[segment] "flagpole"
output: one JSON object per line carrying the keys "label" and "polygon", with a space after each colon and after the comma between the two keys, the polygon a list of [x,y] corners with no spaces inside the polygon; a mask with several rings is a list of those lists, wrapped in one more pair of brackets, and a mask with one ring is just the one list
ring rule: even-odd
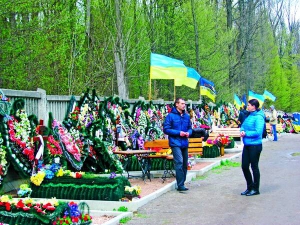
{"label": "flagpole", "polygon": [[175,79],[173,80],[174,82],[174,102],[176,98],[176,94],[175,83]]}
{"label": "flagpole", "polygon": [[201,87],[199,83],[199,98],[200,104],[202,104],[201,93]]}
{"label": "flagpole", "polygon": [[151,99],[151,79],[150,77],[149,86],[149,102]]}

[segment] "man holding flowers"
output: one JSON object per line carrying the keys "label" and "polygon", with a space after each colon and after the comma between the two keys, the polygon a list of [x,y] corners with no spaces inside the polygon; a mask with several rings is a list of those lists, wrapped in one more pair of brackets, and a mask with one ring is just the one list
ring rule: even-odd
{"label": "man holding flowers", "polygon": [[175,101],[174,106],[171,111],[167,116],[164,123],[163,127],[164,133],[168,135],[169,143],[170,148],[171,147],[172,151],[175,168],[176,173],[177,189],[179,191],[187,191],[188,189],[184,185],[186,178],[188,163],[188,144],[189,146],[188,138],[192,133],[191,123],[189,114],[185,110],[185,101],[181,98],[177,98]]}

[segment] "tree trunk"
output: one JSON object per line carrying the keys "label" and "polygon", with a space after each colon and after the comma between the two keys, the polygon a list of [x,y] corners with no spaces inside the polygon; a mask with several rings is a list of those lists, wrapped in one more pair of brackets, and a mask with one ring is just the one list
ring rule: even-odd
{"label": "tree trunk", "polygon": [[120,4],[120,0],[115,0],[115,4],[116,22],[116,39],[114,47],[115,68],[116,70],[117,80],[118,90],[118,94],[120,98],[126,99],[128,98],[128,94],[126,82],[125,78],[126,62],[126,49],[123,38],[122,21],[121,13],[120,8],[121,8]]}
{"label": "tree trunk", "polygon": [[191,5],[193,20],[194,33],[195,43],[195,47],[196,63],[196,69],[200,74],[200,61],[199,44],[199,33],[197,20],[195,10],[195,4],[194,0],[191,0]]}

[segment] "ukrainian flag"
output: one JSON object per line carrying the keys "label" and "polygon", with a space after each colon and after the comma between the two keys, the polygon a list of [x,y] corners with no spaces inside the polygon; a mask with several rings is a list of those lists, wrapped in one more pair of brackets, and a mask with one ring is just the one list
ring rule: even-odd
{"label": "ukrainian flag", "polygon": [[239,95],[234,94],[234,104],[237,109],[240,109],[243,105],[243,104],[238,96]]}
{"label": "ukrainian flag", "polygon": [[175,86],[180,86],[184,85],[194,89],[197,87],[198,81],[199,81],[201,77],[198,72],[194,69],[189,67],[187,67],[187,77],[185,78],[176,78],[175,81]]}
{"label": "ukrainian flag", "polygon": [[214,83],[202,77],[201,76],[200,83],[200,95],[202,95],[206,96],[212,100],[214,103],[216,98],[216,93],[214,87]]}
{"label": "ukrainian flag", "polygon": [[175,79],[179,78],[183,79],[187,77],[187,68],[184,64],[183,61],[171,58],[163,55],[152,53],[151,52],[151,57],[150,62],[151,60],[150,67],[150,79]]}
{"label": "ukrainian flag", "polygon": [[265,99],[270,99],[268,100],[275,101],[276,99],[276,97],[272,94],[266,90],[265,90],[263,94],[263,97],[264,95]]}
{"label": "ukrainian flag", "polygon": [[249,90],[248,96],[248,100],[253,99],[257,99],[259,101],[260,107],[261,108],[264,102],[265,98],[263,95],[261,95]]}

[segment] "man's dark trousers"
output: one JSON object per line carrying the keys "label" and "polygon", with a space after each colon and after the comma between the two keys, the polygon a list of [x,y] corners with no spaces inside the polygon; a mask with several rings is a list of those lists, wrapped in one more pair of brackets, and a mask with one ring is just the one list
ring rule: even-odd
{"label": "man's dark trousers", "polygon": [[172,151],[176,174],[176,178],[178,189],[182,189],[184,188],[184,184],[186,179],[188,162],[188,148],[172,147],[171,146]]}

